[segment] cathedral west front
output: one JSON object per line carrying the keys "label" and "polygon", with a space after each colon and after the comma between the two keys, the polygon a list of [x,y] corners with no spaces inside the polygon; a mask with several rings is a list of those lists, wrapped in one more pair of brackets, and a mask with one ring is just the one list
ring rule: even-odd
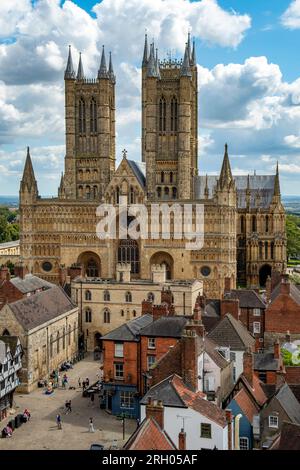
{"label": "cathedral west front", "polygon": [[[281,272],[286,268],[285,214],[281,201],[278,167],[275,174],[234,176],[231,171],[228,148],[225,144],[223,163],[218,175],[202,175],[198,170],[199,155],[201,160],[201,149],[198,150],[198,92],[196,50],[188,37],[183,60],[172,59],[160,60],[153,44],[149,44],[145,37],[142,67],[141,161],[132,161],[125,151],[121,162],[116,168],[115,96],[116,80],[110,55],[108,62],[103,48],[97,78],[86,78],[81,57],[76,72],[73,66],[72,54],[70,48],[65,74],[65,110],[66,144],[65,166],[56,198],[40,198],[29,149],[20,188],[21,236],[20,245],[22,261],[31,273],[59,284],[62,270],[80,267],[87,278],[115,279],[118,263],[130,264],[132,279],[151,279],[151,266],[164,265],[168,280],[198,279],[203,281],[204,294],[209,298],[220,299],[224,290],[225,278],[231,278],[231,286],[263,287],[268,276],[274,271]],[[153,203],[202,204],[204,208],[204,245],[201,250],[185,250],[185,240],[161,237],[141,239],[99,239],[96,233],[97,219],[96,210],[101,203],[111,203],[117,208],[123,195],[130,204],[143,204],[148,208]]]}

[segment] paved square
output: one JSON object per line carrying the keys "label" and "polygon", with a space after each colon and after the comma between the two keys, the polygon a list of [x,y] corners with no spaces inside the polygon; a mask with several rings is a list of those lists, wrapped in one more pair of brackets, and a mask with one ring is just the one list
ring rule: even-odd
{"label": "paved square", "polygon": [[[82,390],[78,388],[78,378],[84,379],[88,377],[91,384],[95,382],[99,368],[99,361],[94,361],[93,356],[89,355],[67,372],[69,380],[69,386],[75,386],[75,390],[56,389],[52,395],[45,395],[44,390],[39,388],[29,395],[23,394],[15,394],[16,412],[13,416],[23,412],[26,407],[31,411],[31,420],[14,431],[11,438],[0,439],[0,450],[29,450],[33,449],[58,450],[89,450],[91,443],[102,443],[106,449],[110,447],[116,439],[118,447],[121,447],[136,428],[135,420],[125,420],[125,440],[123,440],[123,427],[122,422],[99,408],[98,396],[92,404],[89,398],[82,398]],[[64,410],[64,404],[66,400],[72,400],[72,413],[65,415]],[[56,417],[58,413],[62,416],[62,430],[58,430],[56,424]],[[89,433],[89,417],[93,417],[95,433]],[[10,417],[0,423],[1,430],[11,418]]]}

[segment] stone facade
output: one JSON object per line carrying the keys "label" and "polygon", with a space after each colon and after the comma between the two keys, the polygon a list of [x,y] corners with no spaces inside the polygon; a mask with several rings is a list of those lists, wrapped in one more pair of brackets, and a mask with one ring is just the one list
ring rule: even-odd
{"label": "stone facade", "polygon": [[[79,309],[80,327],[84,335],[86,342],[87,350],[93,351],[95,347],[100,346],[101,342],[101,337],[123,324],[123,323],[141,315],[142,311],[142,302],[146,299],[152,299],[152,303],[157,304],[161,303],[163,294],[162,289],[171,293],[174,307],[177,314],[184,315],[192,315],[194,306],[198,295],[202,295],[203,289],[202,282],[197,280],[185,281],[165,281],[165,276],[156,278],[160,274],[154,266],[152,274],[155,280],[131,280],[130,273],[127,280],[123,278],[123,282],[109,279],[101,279],[93,280],[82,277],[75,278],[72,282],[72,300],[78,305]],[[118,274],[126,272],[126,265],[122,266],[118,265]]]}
{"label": "stone facade", "polygon": [[[0,331],[6,331],[7,334],[19,337],[24,353],[22,360],[22,368],[20,372],[20,384],[18,388],[19,392],[28,393],[37,387],[38,380],[48,378],[50,373],[57,368],[64,362],[73,358],[78,350],[78,307],[71,303],[69,308],[53,315],[46,314],[43,321],[37,312],[37,308],[34,297],[39,296],[45,296],[45,298],[38,301],[39,305],[44,304],[45,310],[49,304],[48,296],[50,291],[58,299],[60,295],[56,290],[61,288],[56,287],[44,292],[36,294],[27,299],[21,300],[4,306],[1,311],[0,320]],[[41,321],[30,321],[28,327],[21,317],[16,314],[16,309],[23,311],[28,316],[28,306],[19,303],[33,301],[33,314],[38,316]],[[66,296],[63,292],[61,295]]]}
{"label": "stone facade", "polygon": [[[218,299],[223,295],[225,277],[229,277],[234,288],[237,281],[253,286],[263,285],[271,271],[284,271],[286,266],[285,214],[280,199],[279,175],[265,176],[232,176],[227,147],[220,175],[207,177],[198,175],[197,131],[198,127],[197,74],[195,46],[192,53],[189,40],[184,60],[180,62],[171,60],[160,61],[154,57],[154,44],[150,53],[146,42],[142,71],[142,163],[128,160],[125,151],[119,167],[115,169],[115,78],[111,62],[107,70],[103,51],[97,79],[89,80],[84,77],[82,62],[75,76],[70,52],[65,76],[66,128],[66,146],[65,169],[58,191],[58,198],[40,199],[29,152],[27,157],[20,189],[21,233],[20,243],[21,255],[29,271],[58,284],[61,266],[82,265],[87,277],[115,278],[117,262],[131,262],[132,276],[138,279],[151,279],[151,265],[162,264],[166,265],[168,279],[182,280],[194,278],[203,280],[206,297]],[[98,219],[96,210],[100,203],[111,203],[118,209],[122,195],[131,203],[144,203],[149,215],[151,202],[165,202],[169,207],[171,228],[177,219],[170,207],[175,201],[182,211],[184,203],[193,204],[194,216],[196,203],[204,206],[204,245],[202,249],[187,250],[184,241],[171,234],[170,240],[162,237],[164,217],[159,221],[156,238],[149,235],[143,239],[99,239],[96,234]]]}

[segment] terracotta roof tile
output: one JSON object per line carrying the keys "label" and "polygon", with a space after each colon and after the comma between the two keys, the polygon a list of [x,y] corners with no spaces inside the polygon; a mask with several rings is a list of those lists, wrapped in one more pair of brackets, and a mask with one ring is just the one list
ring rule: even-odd
{"label": "terracotta roof tile", "polygon": [[256,406],[247,393],[243,387],[234,397],[234,399],[244,414],[248,419],[250,423],[252,423],[253,417],[254,415],[258,413],[259,409],[258,406]]}
{"label": "terracotta roof tile", "polygon": [[129,439],[125,445],[124,448],[128,450],[176,450],[176,447],[171,440],[165,431],[162,430],[156,421],[152,418],[148,419],[144,419],[141,424]]}

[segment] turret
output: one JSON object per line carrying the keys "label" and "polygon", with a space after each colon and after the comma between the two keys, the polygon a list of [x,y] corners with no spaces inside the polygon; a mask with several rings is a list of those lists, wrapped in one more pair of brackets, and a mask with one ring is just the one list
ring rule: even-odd
{"label": "turret", "polygon": [[149,52],[148,47],[148,43],[147,34],[145,34],[145,38],[144,51],[143,56],[142,67],[147,67],[148,61]]}
{"label": "turret", "polygon": [[37,199],[38,195],[38,190],[37,183],[35,177],[31,159],[29,146],[27,149],[27,154],[24,169],[23,175],[20,186],[20,199],[21,203],[28,203],[33,202],[33,200]]}
{"label": "turret", "polygon": [[222,166],[220,175],[219,180],[219,188],[221,189],[230,188],[234,182],[232,174],[228,155],[228,146],[229,145],[225,144],[225,151]]}
{"label": "turret", "polygon": [[278,160],[277,162],[276,171],[274,185],[274,190],[273,201],[275,202],[279,202],[281,199],[280,182],[279,175],[279,171]]}
{"label": "turret", "polygon": [[192,54],[191,61],[191,65],[194,66],[196,65],[196,53],[195,40],[193,40],[193,45]]}
{"label": "turret", "polygon": [[183,62],[181,68],[180,74],[181,76],[192,77],[192,75],[190,65],[190,58],[189,47],[188,43],[186,43],[185,52]]}
{"label": "turret", "polygon": [[64,76],[65,80],[75,80],[75,73],[73,65],[71,49],[71,45],[69,45],[69,49],[68,58],[67,64]]}
{"label": "turret", "polygon": [[102,51],[100,67],[98,71],[98,79],[105,79],[109,78],[108,72],[107,71],[105,54],[104,45],[102,47]]}
{"label": "turret", "polygon": [[147,66],[147,77],[152,77],[156,78],[158,77],[156,63],[154,52],[154,43],[152,43],[150,47],[150,54]]}
{"label": "turret", "polygon": [[110,51],[109,56],[109,69],[108,74],[110,79],[113,84],[117,83],[116,82],[116,79],[113,68],[112,59],[112,55]]}
{"label": "turret", "polygon": [[78,69],[76,78],[79,82],[79,80],[84,80],[85,77],[84,76],[83,66],[82,63],[81,53],[80,51],[79,60]]}

